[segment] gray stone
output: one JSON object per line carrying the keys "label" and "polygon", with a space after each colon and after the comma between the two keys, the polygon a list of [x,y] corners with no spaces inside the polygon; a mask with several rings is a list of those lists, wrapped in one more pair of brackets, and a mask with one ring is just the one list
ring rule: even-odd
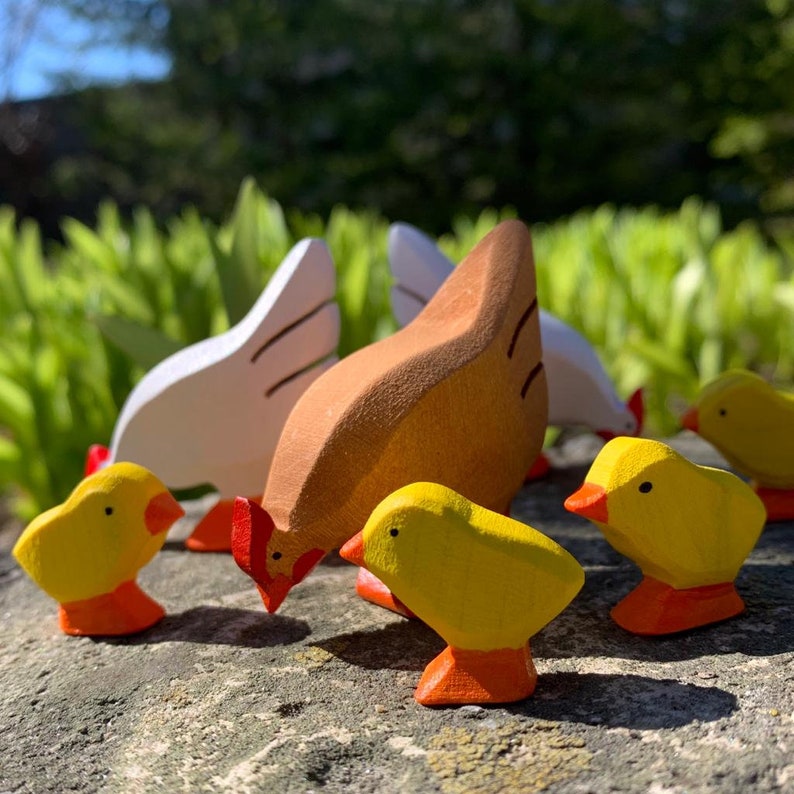
{"label": "gray stone", "polygon": [[[737,580],[747,613],[725,623],[674,637],[648,639],[628,635],[611,622],[608,610],[640,579],[637,569],[610,548],[593,526],[563,510],[562,502],[581,482],[594,449],[591,441],[574,439],[552,452],[558,468],[547,480],[524,487],[512,513],[555,538],[578,558],[588,572],[585,587],[570,608],[531,641],[540,678],[534,697],[507,707],[426,709],[416,704],[411,694],[425,665],[445,644],[429,629],[361,601],[354,594],[355,569],[333,556],[293,591],[277,615],[266,615],[255,589],[227,555],[196,555],[180,548],[196,512],[174,528],[164,550],[141,573],[140,584],[169,610],[163,623],[136,637],[105,640],[68,637],[58,632],[55,604],[18,569],[8,553],[18,528],[8,521],[0,534],[0,611],[3,631],[0,652],[0,792],[203,792],[499,792],[747,792],[794,791],[793,694],[794,617],[792,607],[794,524],[769,525]],[[720,462],[710,447],[686,434],[675,443],[698,462]]]}

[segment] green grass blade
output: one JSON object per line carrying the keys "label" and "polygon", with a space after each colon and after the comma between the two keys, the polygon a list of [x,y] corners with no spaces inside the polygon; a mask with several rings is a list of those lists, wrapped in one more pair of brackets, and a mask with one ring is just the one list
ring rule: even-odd
{"label": "green grass blade", "polygon": [[122,317],[105,315],[96,315],[94,320],[104,336],[121,350],[132,358],[143,369],[148,370],[183,347],[183,345],[152,328]]}

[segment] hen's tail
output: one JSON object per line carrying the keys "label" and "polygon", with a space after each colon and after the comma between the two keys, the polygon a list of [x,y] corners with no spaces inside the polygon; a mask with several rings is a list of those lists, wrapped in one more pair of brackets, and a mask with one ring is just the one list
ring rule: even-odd
{"label": "hen's tail", "polygon": [[432,240],[416,228],[405,223],[396,223],[390,227],[388,239],[388,255],[391,271],[395,281],[391,291],[392,312],[400,326],[405,326],[413,320],[430,300],[454,268],[454,264],[440,251]]}

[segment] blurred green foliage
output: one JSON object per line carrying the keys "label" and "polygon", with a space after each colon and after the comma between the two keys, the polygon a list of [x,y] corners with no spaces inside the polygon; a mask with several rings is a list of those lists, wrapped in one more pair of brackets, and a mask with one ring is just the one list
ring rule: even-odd
{"label": "blurred green foliage", "polygon": [[[122,222],[115,204],[102,205],[95,229],[69,219],[63,222],[64,243],[43,249],[39,229],[28,219],[17,226],[12,210],[0,209],[0,477],[0,492],[12,492],[17,513],[26,518],[63,500],[80,478],[87,445],[108,442],[122,403],[145,370],[177,348],[224,330],[247,310],[292,244],[306,235],[326,238],[337,266],[343,355],[395,330],[388,299],[390,280],[386,255],[387,221],[373,212],[356,213],[339,206],[325,219],[295,211],[287,214],[249,179],[242,183],[231,218],[219,227],[187,209],[158,230],[148,209],[138,208],[129,224]],[[784,385],[794,380],[794,235],[783,235],[771,246],[751,222],[725,233],[717,208],[692,199],[675,212],[602,207],[550,224],[533,226],[539,293],[543,306],[584,333],[591,340],[624,397],[639,385],[647,387],[648,433],[664,434],[676,430],[678,414],[703,382],[727,367],[747,366]],[[439,243],[452,260],[458,260],[508,212],[486,211],[474,220],[459,218]]]}
{"label": "blurred green foliage", "polygon": [[693,3],[647,0],[503,0],[485,3],[468,0],[257,0],[71,0],[72,7],[168,53],[174,66],[165,82],[83,92],[75,119],[89,142],[84,153],[59,158],[53,175],[65,194],[111,195],[125,208],[142,202],[163,218],[193,201],[207,218],[219,219],[233,200],[242,177],[252,173],[281,204],[327,215],[336,204],[369,208],[440,233],[457,214],[475,215],[488,206],[512,206],[527,220],[548,220],[600,203],[676,206],[690,194],[718,203],[730,226],[753,214],[781,215],[794,211],[794,6],[790,0],[703,0]]}

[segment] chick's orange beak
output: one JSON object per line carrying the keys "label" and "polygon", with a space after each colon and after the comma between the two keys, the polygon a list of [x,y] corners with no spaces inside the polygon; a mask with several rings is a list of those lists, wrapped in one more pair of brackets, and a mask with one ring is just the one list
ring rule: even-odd
{"label": "chick's orange beak", "polygon": [[147,529],[152,535],[156,535],[169,529],[175,521],[184,516],[185,512],[173,496],[167,491],[163,491],[151,499],[147,505],[144,515],[144,521]]}
{"label": "chick's orange beak", "polygon": [[585,482],[580,489],[566,499],[564,505],[567,510],[584,517],[604,524],[608,523],[607,494],[603,487],[591,483]]}
{"label": "chick's orange beak", "polygon": [[692,407],[681,417],[681,423],[683,427],[694,432],[698,432],[699,426],[698,415],[698,411],[696,407]]}
{"label": "chick's orange beak", "polygon": [[339,553],[344,559],[361,567],[367,568],[364,561],[364,550],[363,533],[359,532],[351,538],[340,548]]}

